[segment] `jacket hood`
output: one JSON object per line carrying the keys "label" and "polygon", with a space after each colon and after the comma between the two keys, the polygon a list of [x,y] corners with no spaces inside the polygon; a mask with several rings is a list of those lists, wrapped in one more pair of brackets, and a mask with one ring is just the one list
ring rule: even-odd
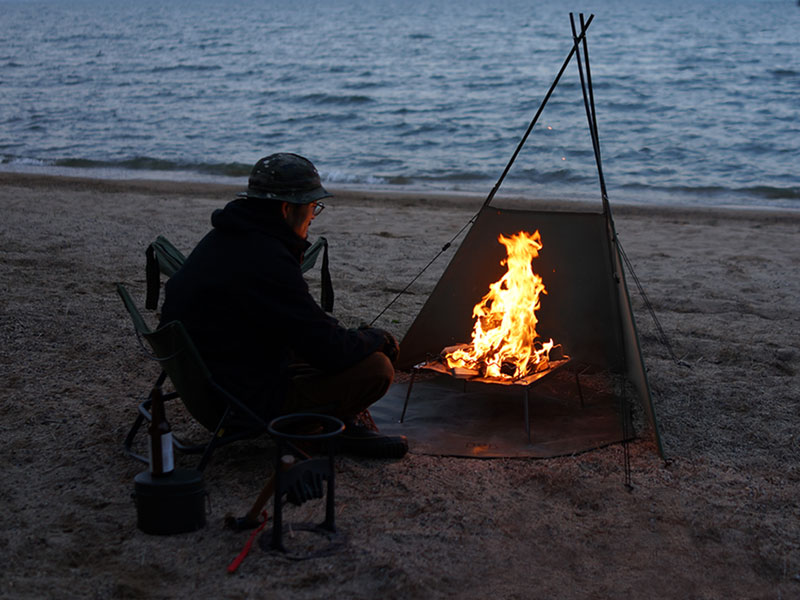
{"label": "jacket hood", "polygon": [[305,239],[299,237],[279,214],[274,211],[272,206],[267,205],[267,201],[242,198],[230,202],[222,209],[217,209],[212,213],[211,222],[214,228],[223,232],[236,234],[259,233],[264,233],[278,239],[285,244],[294,255],[300,257],[310,245]]}

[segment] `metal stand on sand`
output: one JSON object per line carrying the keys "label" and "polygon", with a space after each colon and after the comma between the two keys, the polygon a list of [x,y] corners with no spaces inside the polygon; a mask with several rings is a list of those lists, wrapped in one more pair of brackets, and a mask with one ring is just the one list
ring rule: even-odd
{"label": "metal stand on sand", "polygon": [[[274,490],[273,526],[263,534],[259,540],[260,547],[265,550],[279,553],[290,559],[301,560],[329,555],[340,549],[346,542],[347,536],[335,528],[335,479],[334,461],[335,451],[334,438],[344,431],[344,424],[337,418],[325,415],[305,413],[298,413],[277,418],[270,423],[269,431],[277,443]],[[286,501],[296,505],[325,496],[325,517],[323,523],[283,523],[283,508]],[[293,443],[300,445],[307,443],[319,444],[325,452],[323,457],[313,457],[288,465],[282,462],[285,452]],[[326,540],[328,544],[318,548],[315,544],[306,544],[307,550],[288,550],[284,543],[284,533],[309,532]],[[326,491],[323,491],[323,482],[327,482]]]}

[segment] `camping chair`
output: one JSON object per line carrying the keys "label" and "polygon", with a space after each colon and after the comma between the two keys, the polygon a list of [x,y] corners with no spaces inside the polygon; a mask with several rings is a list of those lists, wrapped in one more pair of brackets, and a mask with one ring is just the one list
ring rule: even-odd
{"label": "camping chair", "polygon": [[[203,454],[197,469],[203,471],[216,447],[247,438],[254,437],[267,432],[268,424],[242,402],[216,383],[181,322],[173,320],[154,331],[148,327],[124,286],[117,283],[117,291],[132,319],[138,339],[144,338],[152,350],[150,356],[159,362],[163,370],[154,384],[160,387],[168,376],[176,391],[163,395],[165,402],[179,397],[191,416],[200,424],[213,433],[209,441],[201,444],[188,444],[173,436],[175,449],[184,453]],[[148,462],[147,458],[134,452],[132,446],[137,433],[145,421],[150,421],[151,394],[140,404],[137,417],[124,442],[124,448],[128,454],[141,461]]]}
{"label": "camping chair", "polygon": [[[163,274],[169,278],[184,264],[186,257],[167,239],[163,236],[159,235],[154,242],[150,244],[146,250],[146,280],[147,288],[145,306],[149,311],[157,309],[160,290],[160,275]],[[328,243],[326,237],[320,237],[304,254],[301,270],[304,273],[314,267],[321,251],[323,255],[321,270],[321,293],[320,304],[324,311],[331,313],[333,309],[334,297],[328,262]]]}

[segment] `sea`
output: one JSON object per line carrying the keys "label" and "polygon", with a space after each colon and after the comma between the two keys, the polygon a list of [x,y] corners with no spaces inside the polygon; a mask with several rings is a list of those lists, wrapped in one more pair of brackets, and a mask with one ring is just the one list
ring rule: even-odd
{"label": "sea", "polygon": [[[587,31],[588,66],[598,134],[600,164],[611,203],[800,208],[800,4],[793,0],[199,0],[0,0],[0,171],[126,179],[156,179],[245,184],[250,167],[260,157],[282,150],[310,157],[329,186],[488,195],[511,164],[497,194],[550,199],[600,200],[600,185],[578,64],[573,56],[546,103],[550,89],[573,47],[571,15],[577,25],[592,18]],[[524,144],[519,145],[537,114],[538,118]]]}

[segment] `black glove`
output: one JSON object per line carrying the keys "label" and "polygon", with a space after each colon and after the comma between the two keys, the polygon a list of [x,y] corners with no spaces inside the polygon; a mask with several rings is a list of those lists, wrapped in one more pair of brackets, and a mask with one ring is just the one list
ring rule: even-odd
{"label": "black glove", "polygon": [[384,330],[380,330],[384,337],[384,344],[380,349],[389,359],[393,363],[396,361],[399,355],[399,344],[392,334]]}
{"label": "black glove", "polygon": [[377,328],[373,328],[369,325],[362,322],[358,329],[361,330],[374,329],[382,334],[384,338],[384,345],[378,350],[382,352],[394,363],[397,359],[399,355],[399,344],[392,334],[388,331]]}

